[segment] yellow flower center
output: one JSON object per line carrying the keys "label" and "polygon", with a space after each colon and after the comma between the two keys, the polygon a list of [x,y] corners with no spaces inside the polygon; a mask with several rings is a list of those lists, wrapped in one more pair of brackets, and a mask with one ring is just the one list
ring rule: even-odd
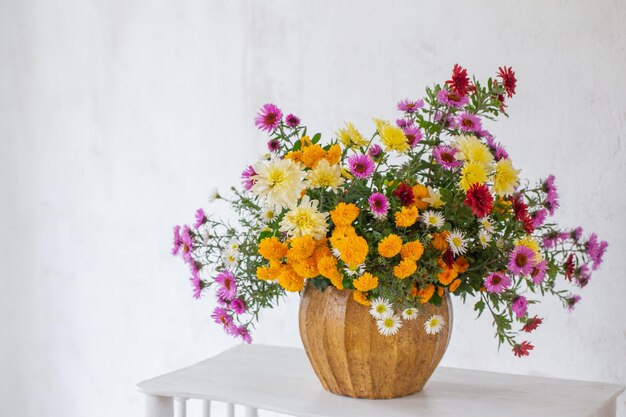
{"label": "yellow flower center", "polygon": [[383,305],[378,305],[376,308],[377,313],[380,313],[381,314],[385,312],[386,311],[386,307]]}
{"label": "yellow flower center", "polygon": [[268,176],[268,182],[270,187],[274,187],[281,184],[285,181],[285,172],[277,168],[274,168],[269,171]]}
{"label": "yellow flower center", "polygon": [[430,327],[434,327],[433,328],[437,326],[438,325],[438,321],[437,319],[434,319],[430,320],[430,324],[429,322]]}
{"label": "yellow flower center", "polygon": [[458,246],[457,247],[461,245],[461,243],[462,243],[460,238],[459,237],[455,237],[452,240],[452,244],[453,242],[454,246]]}
{"label": "yellow flower center", "polygon": [[394,326],[394,322],[392,318],[388,318],[384,320],[384,326],[388,328],[392,328]]}
{"label": "yellow flower center", "polygon": [[300,213],[296,214],[294,222],[298,229],[308,229],[313,227],[314,225],[313,219],[311,217],[309,213],[305,212],[298,212]]}

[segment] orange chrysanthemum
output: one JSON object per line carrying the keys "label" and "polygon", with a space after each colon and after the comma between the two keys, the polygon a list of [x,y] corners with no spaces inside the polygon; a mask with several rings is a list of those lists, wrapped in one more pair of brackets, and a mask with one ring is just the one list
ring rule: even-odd
{"label": "orange chrysanthemum", "polygon": [[337,226],[350,226],[354,220],[358,217],[359,211],[358,207],[352,203],[348,204],[342,202],[337,205],[330,213],[333,223]]}
{"label": "orange chrysanthemum", "polygon": [[302,157],[303,155],[302,151],[298,150],[299,151],[292,151],[287,153],[284,158],[290,160],[295,163],[302,163]]}
{"label": "orange chrysanthemum", "polygon": [[445,287],[439,286],[437,286],[437,293],[441,298],[444,295]]}
{"label": "orange chrysanthemum", "polygon": [[420,241],[416,240],[417,241],[408,242],[403,245],[400,254],[403,259],[410,259],[416,261],[420,259],[424,252],[424,247]]}
{"label": "orange chrysanthemum", "polygon": [[369,247],[367,242],[363,237],[355,235],[356,236],[349,236],[336,247],[339,250],[341,259],[346,263],[349,268],[354,269],[356,268],[364,262],[369,251]]}
{"label": "orange chrysanthemum", "polygon": [[354,287],[358,290],[362,292],[366,292],[375,288],[378,287],[379,282],[378,278],[370,273],[366,272],[362,276],[355,280],[353,282]]}
{"label": "orange chrysanthemum", "polygon": [[280,242],[277,237],[270,237],[262,239],[258,246],[258,253],[264,258],[268,260],[277,260],[282,258],[286,256],[288,248],[284,243]]}
{"label": "orange chrysanthemum", "polygon": [[453,268],[444,268],[442,272],[441,272],[437,275],[438,279],[439,282],[444,285],[448,285],[458,276],[458,272]]}
{"label": "orange chrysanthemum", "polygon": [[395,220],[396,226],[401,227],[410,227],[415,223],[418,216],[418,208],[414,207],[402,207],[401,211],[395,213]]}
{"label": "orange chrysanthemum", "polygon": [[448,249],[448,243],[446,239],[449,233],[446,231],[445,231],[438,233],[434,233],[433,236],[431,243],[434,248],[442,252]]}
{"label": "orange chrysanthemum", "polygon": [[418,292],[417,296],[420,300],[420,303],[424,304],[428,302],[432,297],[434,294],[435,290],[435,286],[433,284],[429,284],[418,290]]}
{"label": "orange chrysanthemum", "polygon": [[344,288],[342,283],[343,279],[343,275],[338,271],[337,266],[337,259],[333,256],[323,256],[318,260],[317,265],[320,275],[321,275],[327,278],[331,281],[332,285],[339,289],[343,289]]}
{"label": "orange chrysanthemum", "polygon": [[378,245],[378,253],[382,256],[388,258],[394,257],[401,251],[402,247],[402,239],[398,236],[394,234],[391,234],[381,240]]}
{"label": "orange chrysanthemum", "polygon": [[367,299],[365,294],[359,291],[354,291],[353,294],[353,299],[358,303],[365,306],[369,306],[371,304]]}
{"label": "orange chrysanthemum", "polygon": [[450,284],[449,289],[450,292],[455,292],[461,284],[461,280],[457,278]]}
{"label": "orange chrysanthemum", "polygon": [[285,266],[282,271],[278,278],[278,284],[282,287],[287,291],[292,292],[296,292],[301,291],[304,287],[304,279],[295,272],[291,266]]}
{"label": "orange chrysanthemum", "polygon": [[340,145],[336,144],[334,144],[327,150],[325,158],[331,166],[332,165],[339,163],[341,158],[342,152]]}
{"label": "orange chrysanthemum", "polygon": [[415,199],[413,204],[417,209],[422,210],[426,209],[430,205],[426,202],[422,201],[422,198],[428,198],[429,196],[428,188],[420,184],[418,184],[412,187],[413,194]]}
{"label": "orange chrysanthemum", "polygon": [[460,257],[456,259],[456,260],[453,267],[454,267],[459,274],[464,273],[469,268],[469,264],[466,258],[464,257]]}
{"label": "orange chrysanthemum", "polygon": [[280,262],[272,260],[268,266],[261,266],[257,267],[256,274],[257,272],[257,277],[261,280],[267,281],[271,281],[276,280],[282,271],[282,265]]}
{"label": "orange chrysanthemum", "polygon": [[291,264],[294,270],[297,274],[303,278],[313,278],[319,275],[319,273],[315,259],[311,257]]}
{"label": "orange chrysanthemum", "polygon": [[343,241],[349,237],[356,236],[356,230],[351,226],[339,226],[334,229],[330,239],[329,239],[332,246],[335,248]]}
{"label": "orange chrysanthemum", "polygon": [[316,247],[315,240],[309,235],[305,235],[300,237],[295,237],[291,240],[289,249],[287,253],[287,257],[289,262],[297,262],[305,259],[310,257],[313,253]]}
{"label": "orange chrysanthemum", "polygon": [[320,145],[316,144],[302,148],[302,156],[301,160],[304,165],[309,168],[314,168],[320,160],[326,156],[326,152]]}
{"label": "orange chrysanthemum", "polygon": [[400,279],[404,279],[408,277],[414,273],[417,269],[417,265],[415,261],[410,259],[403,259],[398,265],[394,267],[393,272],[394,276]]}

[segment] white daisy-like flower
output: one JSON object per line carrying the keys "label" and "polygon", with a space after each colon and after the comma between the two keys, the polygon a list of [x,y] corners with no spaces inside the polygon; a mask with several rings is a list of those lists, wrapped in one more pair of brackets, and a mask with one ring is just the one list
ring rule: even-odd
{"label": "white daisy-like flower", "polygon": [[488,217],[485,217],[480,220],[480,221],[482,228],[489,233],[493,233],[494,229],[492,224]]}
{"label": "white daisy-like flower", "polygon": [[479,231],[478,237],[481,244],[483,248],[486,248],[491,240],[491,235],[487,230],[483,229]]}
{"label": "white daisy-like flower", "polygon": [[373,300],[372,300],[371,304],[370,313],[374,318],[378,319],[382,319],[388,316],[393,315],[393,310],[392,306],[389,301],[379,297]]}
{"label": "white daisy-like flower", "polygon": [[226,250],[223,254],[223,261],[226,267],[230,269],[234,269],[237,267],[239,258],[239,253],[238,251],[234,251]]}
{"label": "white daisy-like flower", "polygon": [[277,213],[272,209],[267,209],[262,213],[261,218],[264,223],[269,223],[276,219],[277,217]]}
{"label": "white daisy-like flower", "polygon": [[217,188],[213,188],[209,194],[208,199],[209,202],[211,203],[215,201],[221,197]]}
{"label": "white daisy-like flower", "polygon": [[402,325],[401,319],[397,315],[393,314],[377,320],[377,325],[379,333],[385,336],[390,336],[396,334]]}
{"label": "white daisy-like flower", "polygon": [[321,239],[326,236],[328,229],[327,219],[328,213],[319,212],[317,208],[319,203],[318,200],[311,200],[307,194],[301,200],[299,205],[292,207],[285,215],[280,224],[280,231],[287,233],[291,237],[300,237],[305,235],[309,235],[316,239]]}
{"label": "white daisy-like flower", "polygon": [[441,195],[440,193],[429,186],[428,189],[429,196],[425,198],[422,198],[422,200],[430,205],[430,207],[437,209],[442,207],[446,203],[441,200]]}
{"label": "white daisy-like flower", "polygon": [[267,206],[274,209],[276,212],[280,212],[283,208],[296,205],[301,193],[305,188],[304,179],[305,173],[300,164],[297,164],[288,159],[282,159],[277,158],[267,161],[262,161],[254,165],[254,170],[258,173],[251,178],[254,182],[251,191]]}
{"label": "white daisy-like flower", "polygon": [[344,271],[347,275],[352,277],[357,276],[362,276],[365,271],[365,265],[364,263],[359,265],[354,269],[352,269],[346,266],[344,269]]}
{"label": "white daisy-like flower", "polygon": [[340,251],[336,248],[332,248],[334,249],[331,249],[331,252],[334,257],[338,259],[341,259],[341,255]]}
{"label": "white daisy-like flower", "polygon": [[330,165],[326,159],[321,159],[312,170],[308,171],[306,181],[306,186],[311,189],[318,188],[327,189],[329,188],[334,191],[337,191],[340,186],[344,184],[345,181],[341,174],[341,168],[339,164]]}
{"label": "white daisy-like flower", "polygon": [[239,244],[238,240],[233,238],[233,239],[230,240],[226,246],[226,251],[228,251],[234,253],[238,253],[239,251]]}
{"label": "white daisy-like flower", "polygon": [[443,328],[445,323],[443,317],[440,315],[432,315],[429,319],[425,321],[424,326],[426,333],[433,335],[434,334],[438,334]]}
{"label": "white daisy-like flower", "polygon": [[467,250],[467,242],[464,235],[460,230],[454,229],[447,237],[446,239],[454,255],[456,256],[464,254]]}
{"label": "white daisy-like flower", "polygon": [[421,218],[422,222],[427,226],[434,227],[438,229],[442,227],[445,221],[444,217],[441,212],[436,212],[431,210],[427,210],[422,213]]}
{"label": "white daisy-like flower", "polygon": [[415,308],[408,308],[402,311],[402,318],[406,320],[414,320],[419,315],[419,311]]}

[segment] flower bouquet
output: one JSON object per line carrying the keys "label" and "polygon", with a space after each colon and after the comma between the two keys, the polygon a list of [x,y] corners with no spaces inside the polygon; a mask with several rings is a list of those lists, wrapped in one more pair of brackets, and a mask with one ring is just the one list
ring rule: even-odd
{"label": "flower bouquet", "polygon": [[275,306],[287,292],[301,292],[306,286],[321,290],[345,291],[370,314],[381,339],[395,335],[413,320],[425,334],[433,338],[449,325],[441,314],[424,315],[426,305],[440,305],[448,294],[472,301],[478,316],[486,312],[492,318],[499,344],[509,344],[515,356],[527,356],[534,346],[518,338],[537,329],[543,319],[529,312],[529,306],[548,293],[558,297],[570,311],[581,298],[569,291],[588,285],[591,272],[599,267],[608,244],[593,234],[584,238],[581,227],[561,229],[551,219],[559,205],[554,176],[534,183],[525,182],[504,147],[482,125],[506,114],[506,101],[515,95],[516,79],[512,68],[500,68],[497,76],[484,83],[469,78],[465,69],[455,64],[450,80],[426,89],[423,99],[399,101],[400,117],[394,122],[373,118],[372,134],[365,135],[349,122],[326,142],[319,133],[311,134],[298,117],[284,113],[274,104],[265,104],[256,116],[255,125],[269,136],[268,153],[242,172],[242,189],[232,188],[229,193],[214,193],[210,198],[228,203],[239,217],[234,225],[197,210],[194,226],[175,226],[173,255],[181,255],[191,270],[191,282],[195,299],[213,288],[218,304],[211,317],[229,334],[251,343],[251,331],[261,309]]}

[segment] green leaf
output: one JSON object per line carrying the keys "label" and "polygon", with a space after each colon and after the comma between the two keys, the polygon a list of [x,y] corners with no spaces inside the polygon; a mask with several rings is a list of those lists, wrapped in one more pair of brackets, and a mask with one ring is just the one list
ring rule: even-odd
{"label": "green leaf", "polygon": [[311,141],[314,144],[318,143],[320,141],[321,137],[321,133],[316,133],[313,137]]}
{"label": "green leaf", "polygon": [[476,317],[480,317],[482,314],[485,308],[485,304],[483,300],[481,300],[474,304],[474,311],[476,311],[478,312],[478,316]]}

